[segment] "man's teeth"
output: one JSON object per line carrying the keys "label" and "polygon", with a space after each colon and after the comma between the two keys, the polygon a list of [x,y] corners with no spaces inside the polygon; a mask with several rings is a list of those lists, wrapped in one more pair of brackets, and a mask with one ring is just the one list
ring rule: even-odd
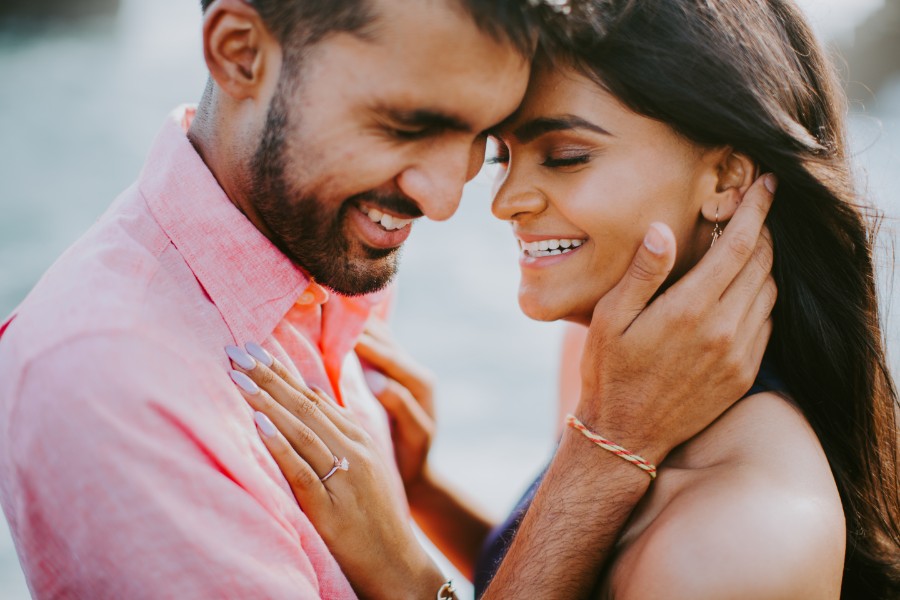
{"label": "man's teeth", "polygon": [[579,239],[550,239],[530,243],[520,242],[521,248],[525,255],[534,258],[563,254],[571,252],[582,245],[585,240]]}
{"label": "man's teeth", "polygon": [[373,222],[378,223],[387,230],[399,230],[413,222],[415,219],[403,219],[384,213],[374,208],[360,207],[361,211],[369,217]]}

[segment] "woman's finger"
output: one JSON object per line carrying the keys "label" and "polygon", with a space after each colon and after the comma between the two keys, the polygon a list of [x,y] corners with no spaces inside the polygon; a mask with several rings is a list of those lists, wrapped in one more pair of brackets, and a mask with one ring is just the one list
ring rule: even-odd
{"label": "woman's finger", "polygon": [[429,371],[416,363],[398,347],[394,344],[372,336],[367,333],[362,333],[356,347],[356,351],[359,357],[410,391],[413,396],[429,415],[433,415],[433,377]]}
{"label": "woman's finger", "polygon": [[[268,393],[275,401],[317,435],[328,446],[334,448],[342,444],[346,437],[335,422],[338,418],[330,408],[330,401],[317,395],[303,383],[294,379],[295,385],[302,386],[298,389],[291,385],[271,368],[258,360],[255,360],[237,346],[227,346],[226,352],[238,368],[252,379],[254,383]],[[283,371],[283,367],[273,359],[272,366]]]}
{"label": "woman's finger", "polygon": [[432,420],[423,407],[419,405],[411,393],[404,387],[396,382],[387,379],[383,388],[375,395],[390,417],[397,422],[398,429],[405,432],[413,432],[420,431],[424,434],[430,435],[433,429]]}
{"label": "woman's finger", "polygon": [[264,413],[257,410],[254,414],[254,419],[261,438],[281,471],[284,475],[295,497],[303,510],[309,514],[320,514],[328,502],[328,493],[314,469],[298,454],[273,423]]}
{"label": "woman's finger", "polygon": [[328,445],[305,423],[293,415],[283,406],[274,400],[266,390],[262,389],[244,372],[232,370],[230,376],[252,408],[256,411],[264,414],[271,420],[297,453],[318,473],[325,474],[333,464],[335,450]]}
{"label": "woman's finger", "polygon": [[[311,401],[315,403],[337,428],[347,435],[354,433],[355,423],[348,411],[320,389],[311,389],[302,379],[297,377],[272,355],[258,344],[248,342],[245,346],[248,353],[259,362],[270,369],[292,388],[303,394]],[[319,402],[324,398],[325,402]]]}
{"label": "woman's finger", "polygon": [[[255,343],[250,342],[245,345],[246,352],[258,362],[270,369],[291,387],[300,392],[311,389],[302,378],[295,375],[290,371],[271,354],[260,345]],[[329,398],[330,402],[335,402]]]}

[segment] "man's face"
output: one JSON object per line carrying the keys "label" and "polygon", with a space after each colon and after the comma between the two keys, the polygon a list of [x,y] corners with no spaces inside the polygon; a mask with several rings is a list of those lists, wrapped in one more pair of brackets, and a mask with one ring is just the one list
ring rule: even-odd
{"label": "man's face", "polygon": [[349,296],[371,292],[386,286],[396,271],[399,249],[410,233],[413,219],[425,216],[439,221],[449,218],[458,207],[463,185],[477,173],[483,160],[485,138],[482,133],[516,109],[527,84],[529,64],[511,45],[496,41],[478,29],[467,14],[448,1],[376,0],[376,18],[366,39],[347,33],[333,34],[304,52],[301,60],[294,59],[286,51],[282,73],[272,100],[261,139],[250,166],[252,184],[246,194],[269,236],[288,256],[321,283]]}

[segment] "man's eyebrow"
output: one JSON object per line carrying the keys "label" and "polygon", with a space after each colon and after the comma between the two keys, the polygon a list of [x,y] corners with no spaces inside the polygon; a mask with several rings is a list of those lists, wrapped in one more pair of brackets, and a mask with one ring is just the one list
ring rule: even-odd
{"label": "man's eyebrow", "polygon": [[405,110],[390,108],[386,108],[381,111],[388,116],[391,120],[401,125],[416,128],[439,131],[455,131],[467,133],[471,133],[474,129],[471,124],[459,117],[449,113],[427,109]]}
{"label": "man's eyebrow", "polygon": [[556,131],[562,131],[574,129],[586,129],[602,135],[614,136],[607,130],[578,116],[568,114],[554,117],[539,117],[528,121],[516,127],[512,132],[515,138],[522,144],[526,144],[545,134]]}

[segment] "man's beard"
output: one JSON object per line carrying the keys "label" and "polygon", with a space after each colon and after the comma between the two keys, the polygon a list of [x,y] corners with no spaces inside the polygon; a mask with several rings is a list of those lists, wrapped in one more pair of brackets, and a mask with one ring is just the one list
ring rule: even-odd
{"label": "man's beard", "polygon": [[348,198],[339,204],[325,201],[292,186],[285,177],[288,148],[285,137],[288,128],[287,91],[280,86],[270,106],[262,138],[251,163],[252,186],[248,195],[259,217],[271,233],[273,243],[292,261],[318,282],[341,294],[352,296],[375,292],[385,287],[395,275],[399,260],[399,248],[383,249],[369,247],[347,237],[348,211],[353,210],[363,199],[370,205],[394,209],[401,214],[421,215],[417,206],[404,197],[398,195],[369,192]]}

